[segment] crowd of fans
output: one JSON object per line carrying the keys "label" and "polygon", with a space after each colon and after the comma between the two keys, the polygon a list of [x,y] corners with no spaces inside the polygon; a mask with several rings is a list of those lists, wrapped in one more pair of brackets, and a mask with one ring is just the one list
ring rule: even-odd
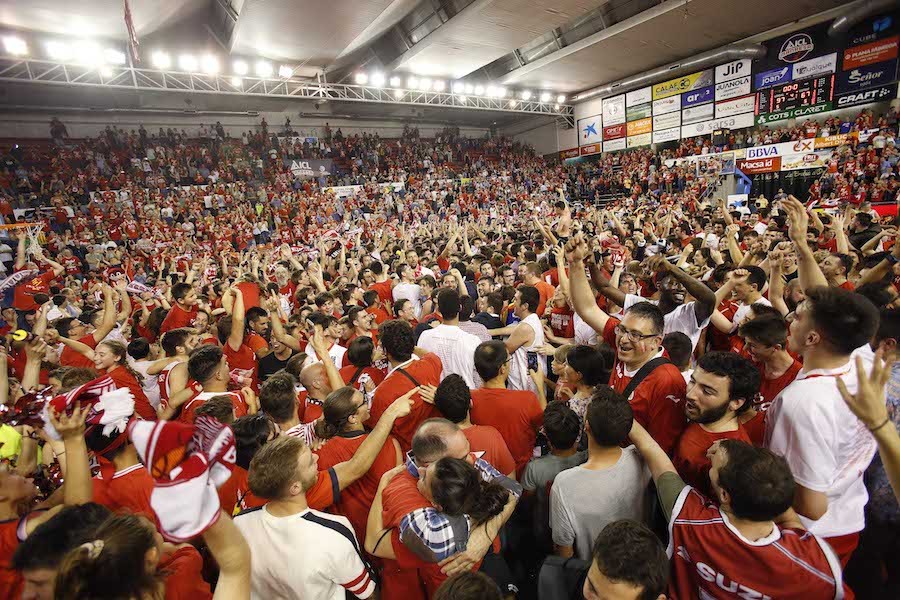
{"label": "crowd of fans", "polygon": [[[844,185],[884,186],[883,201],[897,195],[894,142],[860,142],[840,147],[807,206],[793,197],[776,198],[739,212],[708,192],[716,178],[686,167],[664,167],[671,154],[637,150],[573,165],[547,164],[529,149],[504,138],[468,139],[449,129],[428,140],[410,127],[394,141],[327,130],[321,138],[273,136],[266,125],[232,140],[215,124],[197,138],[172,130],[127,132],[111,127],[97,140],[70,141],[60,122],[50,142],[13,148],[5,158],[0,213],[11,224],[15,209],[51,205],[40,239],[14,227],[0,253],[4,265],[0,397],[0,588],[7,598],[332,598],[475,599],[511,598],[789,598],[898,597],[900,371],[894,355],[900,334],[900,249],[895,222],[878,218],[865,197],[844,196]],[[321,180],[294,175],[284,158],[332,158],[339,168]],[[360,185],[346,198],[325,190],[332,182]],[[891,167],[871,174],[869,155]],[[834,197],[840,202],[826,213],[816,205]],[[602,206],[589,201],[608,193],[616,198]]]}

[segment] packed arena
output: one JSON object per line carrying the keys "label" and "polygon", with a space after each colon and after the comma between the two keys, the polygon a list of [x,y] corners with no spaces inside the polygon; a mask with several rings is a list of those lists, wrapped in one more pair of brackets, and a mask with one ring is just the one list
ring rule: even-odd
{"label": "packed arena", "polygon": [[58,8],[60,22],[30,2],[13,1],[0,15],[0,360],[0,600],[158,599],[617,600],[900,598],[900,178],[898,58],[900,14],[893,2],[767,2],[717,39],[691,34],[716,28],[726,2],[560,2],[558,11],[531,2],[356,3],[349,23],[334,6],[301,44],[291,9],[277,3],[124,0]]}

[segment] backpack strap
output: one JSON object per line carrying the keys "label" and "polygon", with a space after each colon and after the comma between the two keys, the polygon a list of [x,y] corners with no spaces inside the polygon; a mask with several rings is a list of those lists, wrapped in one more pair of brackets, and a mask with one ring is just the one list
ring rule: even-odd
{"label": "backpack strap", "polygon": [[395,370],[400,373],[410,380],[413,384],[415,387],[419,387],[420,385],[418,381],[410,374],[404,369],[399,367]]}
{"label": "backpack strap", "polygon": [[657,368],[665,364],[672,363],[669,359],[661,356],[653,359],[642,366],[631,380],[623,392],[624,397],[629,400],[636,389],[643,381],[648,376]]}

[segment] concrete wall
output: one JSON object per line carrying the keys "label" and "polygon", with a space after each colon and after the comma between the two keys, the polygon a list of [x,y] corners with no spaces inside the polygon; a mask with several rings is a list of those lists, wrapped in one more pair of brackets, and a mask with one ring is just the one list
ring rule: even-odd
{"label": "concrete wall", "polygon": [[538,155],[555,154],[562,150],[577,147],[577,134],[574,128],[566,128],[561,121],[541,117],[519,124],[501,129],[500,133],[532,146]]}

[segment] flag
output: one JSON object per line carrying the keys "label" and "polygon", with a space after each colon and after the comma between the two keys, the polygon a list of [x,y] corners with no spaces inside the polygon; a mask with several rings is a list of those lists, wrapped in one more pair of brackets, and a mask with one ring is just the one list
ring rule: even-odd
{"label": "flag", "polygon": [[129,49],[133,62],[138,63],[140,62],[138,51],[139,42],[138,41],[128,0],[124,0],[124,18],[128,35],[128,43]]}

